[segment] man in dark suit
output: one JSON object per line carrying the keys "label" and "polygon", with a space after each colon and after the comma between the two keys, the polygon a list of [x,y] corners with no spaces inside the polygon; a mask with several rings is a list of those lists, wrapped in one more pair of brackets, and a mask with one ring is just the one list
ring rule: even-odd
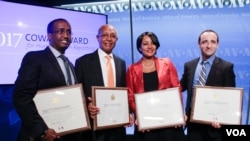
{"label": "man in dark suit", "polygon": [[[107,24],[99,27],[98,33],[96,37],[98,41],[99,45],[98,49],[92,53],[83,56],[77,59],[75,65],[77,77],[80,83],[82,83],[85,96],[88,102],[89,100],[88,106],[88,110],[90,114],[91,120],[101,109],[92,105],[91,96],[92,95],[91,88],[93,86],[103,86],[108,87],[108,80],[106,66],[107,61],[106,56],[109,55],[111,56],[111,64],[113,65],[114,79],[113,77],[114,83],[114,87],[126,87],[126,68],[125,61],[120,58],[111,52],[115,46],[118,39],[116,29],[112,26]],[[125,127],[118,127],[120,128],[102,129],[104,130],[93,131],[93,141],[125,141],[126,135]]]}
{"label": "man in dark suit", "polygon": [[[186,113],[188,116],[188,121],[190,120],[191,106],[193,94],[194,87],[199,84],[199,74],[202,68],[202,62],[207,60],[206,67],[206,76],[205,86],[210,86],[231,87],[235,87],[235,80],[234,65],[231,63],[220,58],[215,55],[219,43],[219,39],[218,35],[215,31],[211,30],[204,30],[200,35],[198,39],[198,43],[201,53],[201,57],[192,60],[184,64],[184,72],[180,81],[181,81],[182,91],[187,90]],[[189,141],[221,141],[222,139],[221,125],[217,122],[212,122],[212,124],[208,125],[192,123],[188,122],[187,125],[187,133]]]}
{"label": "man in dark suit", "polygon": [[[48,24],[47,29],[47,36],[49,41],[49,45],[46,49],[39,51],[32,51],[27,53],[24,57],[22,61],[21,66],[18,73],[18,76],[15,82],[15,86],[13,96],[13,100],[14,106],[17,112],[20,117],[22,125],[20,131],[18,138],[19,141],[37,141],[41,140],[46,141],[60,140],[67,141],[76,141],[78,134],[72,134],[59,137],[55,130],[48,127],[39,114],[34,103],[33,99],[37,92],[39,90],[63,86],[67,85],[66,81],[65,66],[63,65],[63,61],[59,56],[64,53],[69,46],[71,42],[71,27],[68,21],[64,19],[55,19]],[[74,69],[71,69],[70,74],[74,84],[76,80]]]}

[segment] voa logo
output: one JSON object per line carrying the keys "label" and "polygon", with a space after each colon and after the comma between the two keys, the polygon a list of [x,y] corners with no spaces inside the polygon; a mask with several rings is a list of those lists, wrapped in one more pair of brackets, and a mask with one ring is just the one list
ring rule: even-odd
{"label": "voa logo", "polygon": [[226,129],[227,136],[246,136],[246,133],[244,129]]}

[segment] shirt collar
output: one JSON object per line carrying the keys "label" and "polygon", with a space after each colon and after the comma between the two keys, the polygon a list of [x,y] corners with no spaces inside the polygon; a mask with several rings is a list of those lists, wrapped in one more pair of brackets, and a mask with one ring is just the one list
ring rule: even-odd
{"label": "shirt collar", "polygon": [[108,54],[103,51],[102,49],[98,48],[98,53],[101,58],[105,58],[105,56],[110,55],[111,57],[112,58],[113,58],[113,54],[112,53]]}
{"label": "shirt collar", "polygon": [[50,49],[56,58],[58,58],[61,54],[61,53],[51,46],[49,46]]}
{"label": "shirt collar", "polygon": [[[212,64],[215,58],[215,55],[213,55],[206,60],[208,63],[208,64]],[[201,64],[203,60],[202,61],[202,57],[200,57],[199,62]]]}

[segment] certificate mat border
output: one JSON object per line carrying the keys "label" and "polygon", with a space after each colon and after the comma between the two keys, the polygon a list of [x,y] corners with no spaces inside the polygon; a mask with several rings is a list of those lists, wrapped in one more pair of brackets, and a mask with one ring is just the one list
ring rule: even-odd
{"label": "certificate mat border", "polygon": [[[93,123],[93,130],[98,130],[107,129],[119,127],[122,127],[129,124],[129,111],[128,98],[125,106],[127,108],[128,114],[126,122],[122,122],[115,124],[103,126],[98,126],[97,123],[97,119],[98,121],[97,115],[94,116]],[[92,86],[92,101],[94,106],[98,107],[97,103],[96,102],[96,90],[110,90],[119,91],[123,90],[121,91],[126,91],[126,94],[128,94],[128,88],[126,87],[110,87],[96,86]],[[127,95],[126,96],[127,98]]]}
{"label": "certificate mat border", "polygon": [[[81,106],[83,106],[84,111],[77,111],[77,113],[81,113],[86,116],[85,117],[86,121],[82,121],[82,122],[86,122],[86,126],[78,127],[75,129],[68,130],[60,132],[57,132],[57,134],[61,136],[73,133],[89,130],[91,129],[90,120],[89,122],[89,117],[87,109],[86,102],[82,87],[82,84],[76,84],[74,85],[64,86],[52,88],[46,89],[41,90],[37,91],[36,95],[38,95],[43,94],[43,95],[47,93],[48,94],[50,94],[46,92],[60,91],[67,90],[73,89],[71,88],[76,88],[80,90],[80,93],[72,94],[71,95],[71,96],[75,96],[76,94],[80,94],[82,98],[82,101]],[[75,104],[74,103],[74,101],[70,101],[70,100],[67,102],[73,102],[73,103],[69,103],[71,104]],[[35,100],[33,100],[36,106],[38,106]],[[46,103],[49,101],[44,101],[44,103]],[[44,120],[46,124],[47,124],[45,120]],[[40,116],[44,119],[41,115]],[[36,97],[35,95],[34,99]],[[49,128],[51,128],[50,126]]]}
{"label": "certificate mat border", "polygon": [[[195,114],[195,109],[198,107],[201,108],[198,106],[197,106],[197,102],[195,101],[199,101],[197,99],[198,95],[197,93],[197,89],[207,89],[207,90],[211,89],[228,90],[226,91],[230,90],[235,91],[235,90],[239,92],[239,101],[234,101],[238,103],[238,106],[240,113],[237,123],[239,125],[241,124],[242,118],[242,110],[243,104],[242,106],[243,98],[243,88],[230,87],[226,87],[210,86],[195,86],[194,90],[194,94],[192,100],[193,101],[192,104],[190,119],[190,122],[196,123],[207,124],[212,125],[210,124],[214,121],[212,120],[200,119],[196,119],[194,118]],[[223,125],[223,124],[226,125],[231,124],[233,123],[229,123],[224,121],[216,121],[218,122]],[[228,92],[227,94],[224,94],[229,96]],[[227,110],[229,109],[231,108],[227,108]],[[201,95],[200,93],[199,95]],[[237,100],[236,98],[235,100]]]}
{"label": "certificate mat border", "polygon": [[[166,123],[168,124],[154,125],[146,127],[142,127],[141,123],[140,125],[140,121],[137,117],[138,123],[138,131],[148,130],[161,129],[161,128],[174,127],[177,125],[185,125],[185,120],[184,111],[183,107],[184,108],[182,103],[182,99],[180,95],[180,92],[179,87],[173,87],[175,88],[170,88],[166,89],[153,91],[141,93],[138,93],[134,95],[135,99],[136,109],[136,115],[138,118],[140,114],[142,114],[140,110],[142,110],[143,109],[139,109],[138,101],[140,96],[145,95],[150,95],[155,92],[160,91],[167,91],[165,92],[170,91],[176,89],[176,91],[178,91],[177,95],[178,99],[174,99],[172,98],[175,102],[176,100],[176,105],[178,105],[179,106],[175,106],[175,107],[178,112],[175,111],[175,113],[182,113],[182,114],[178,116],[182,117],[183,121],[178,121],[179,123],[172,124]],[[141,101],[145,101],[146,100],[141,98]],[[169,98],[171,98],[170,96]]]}

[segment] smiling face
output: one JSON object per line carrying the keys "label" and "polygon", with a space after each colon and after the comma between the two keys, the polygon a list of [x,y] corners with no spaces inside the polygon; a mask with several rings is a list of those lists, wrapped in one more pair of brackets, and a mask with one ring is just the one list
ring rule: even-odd
{"label": "smiling face", "polygon": [[98,34],[96,37],[98,41],[99,45],[99,46],[102,50],[108,54],[110,54],[115,46],[118,39],[117,35],[117,31],[116,30],[113,26],[109,25],[104,25],[99,29]]}
{"label": "smiling face", "polygon": [[145,58],[151,58],[155,56],[157,47],[156,46],[153,42],[151,38],[147,35],[146,35],[142,38],[141,47],[140,49],[142,54]]}
{"label": "smiling face", "polygon": [[63,54],[65,51],[69,46],[71,42],[71,28],[70,24],[66,21],[62,20],[57,20],[59,21],[55,21],[52,26],[52,30],[49,34],[48,32],[48,38],[51,46]]}
{"label": "smiling face", "polygon": [[202,56],[204,60],[208,59],[210,57],[215,54],[218,47],[218,39],[217,35],[213,32],[205,32],[200,35],[199,47],[201,51]]}

